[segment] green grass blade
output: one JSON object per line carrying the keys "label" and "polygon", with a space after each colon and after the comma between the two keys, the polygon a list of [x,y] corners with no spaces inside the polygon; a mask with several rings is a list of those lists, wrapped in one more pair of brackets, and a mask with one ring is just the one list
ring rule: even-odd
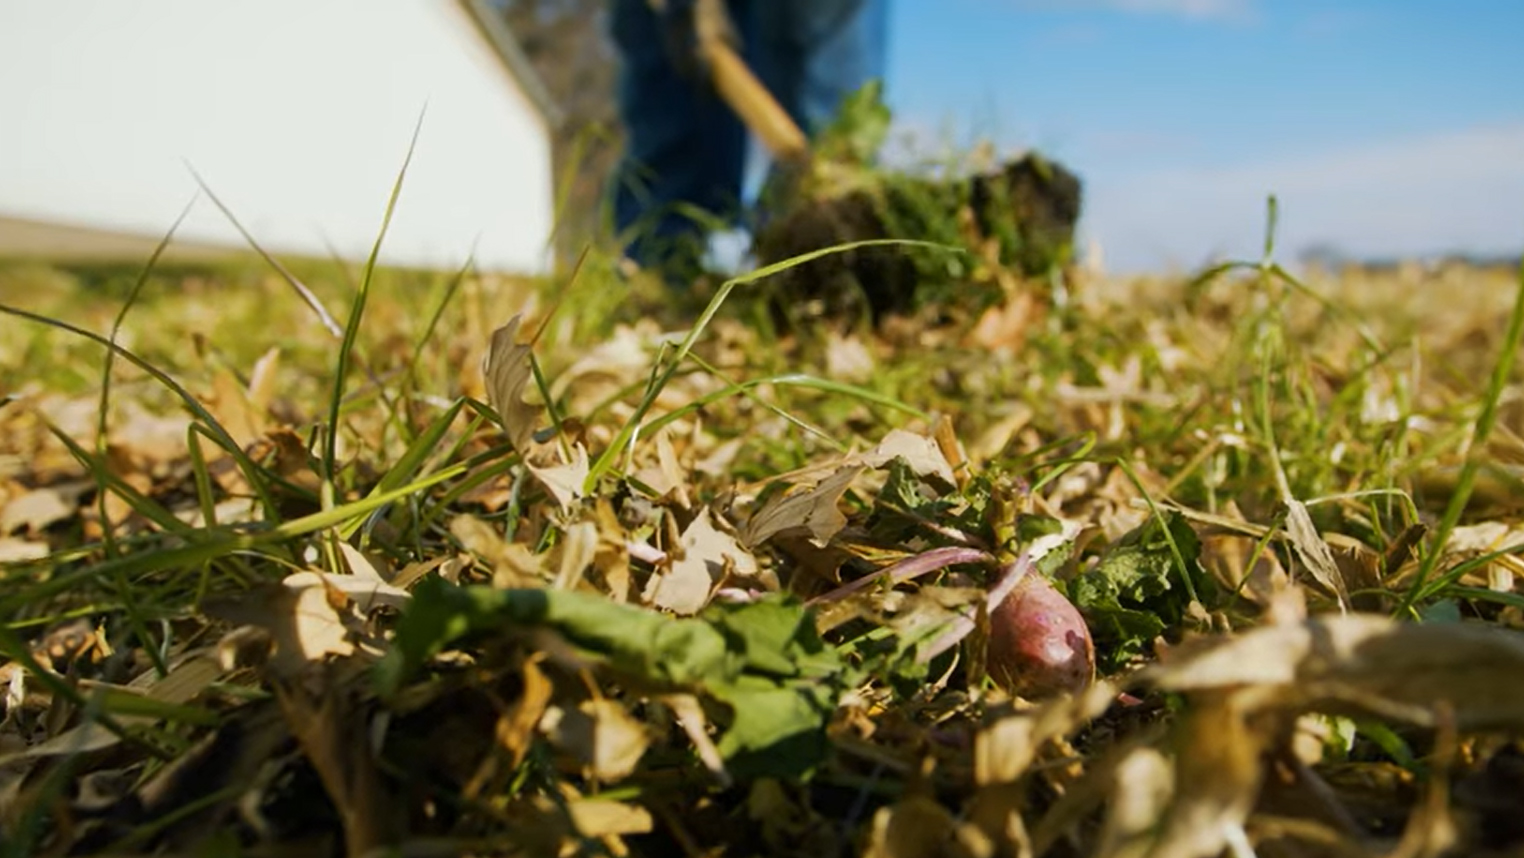
{"label": "green grass blade", "polygon": [[339,420],[351,357],[368,298],[381,248],[393,217],[409,166],[415,153],[425,115],[422,111],[416,124],[402,165],[394,182],[387,204],[380,229],[367,259],[359,288],[352,303],[347,323],[343,331],[329,406],[329,416],[322,459],[326,489],[331,492],[335,474]]}
{"label": "green grass blade", "polygon": [[1482,462],[1482,454],[1497,418],[1498,406],[1511,377],[1521,342],[1524,338],[1524,261],[1521,261],[1517,276],[1518,281],[1515,299],[1500,353],[1493,369],[1471,436],[1466,458],[1462,465],[1454,492],[1436,529],[1413,582],[1405,593],[1398,610],[1402,614],[1411,613],[1415,603],[1434,593],[1426,585],[1444,552],[1444,546],[1461,519],[1471,495]]}

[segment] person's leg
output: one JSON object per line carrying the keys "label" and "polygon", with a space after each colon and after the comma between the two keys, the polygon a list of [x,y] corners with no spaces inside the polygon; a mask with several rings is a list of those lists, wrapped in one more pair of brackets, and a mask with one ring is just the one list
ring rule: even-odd
{"label": "person's leg", "polygon": [[[633,239],[625,253],[645,267],[695,264],[703,246],[704,230],[684,209],[686,205],[718,216],[733,217],[739,209],[746,139],[744,126],[705,82],[681,76],[668,55],[661,22],[646,0],[613,0],[611,30],[622,61],[618,92],[620,113],[625,132],[625,153],[613,177],[613,211],[616,228]],[[747,9],[737,9],[738,26],[744,27]],[[733,6],[750,5],[732,1]]]}
{"label": "person's leg", "polygon": [[758,4],[754,21],[755,47],[750,56],[762,78],[783,106],[808,134],[818,133],[831,122],[844,98],[871,81],[885,77],[889,0],[770,0]]}

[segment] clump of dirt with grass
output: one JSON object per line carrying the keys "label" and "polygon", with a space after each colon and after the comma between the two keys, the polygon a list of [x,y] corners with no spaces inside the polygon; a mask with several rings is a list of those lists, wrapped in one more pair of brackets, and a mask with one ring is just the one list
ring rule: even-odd
{"label": "clump of dirt with grass", "polygon": [[771,285],[784,321],[798,324],[864,316],[874,320],[924,309],[979,312],[1000,298],[1000,288],[969,276],[972,262],[914,252],[910,243],[928,243],[972,250],[975,258],[1020,277],[1034,279],[1061,274],[1072,260],[1075,229],[1081,213],[1081,180],[1066,167],[1034,151],[995,167],[969,171],[953,165],[928,173],[885,169],[878,158],[890,117],[872,84],[846,101],[837,123],[824,133],[810,162],[777,178],[753,247],[758,263],[766,267],[828,248],[860,245],[801,263],[778,274]]}

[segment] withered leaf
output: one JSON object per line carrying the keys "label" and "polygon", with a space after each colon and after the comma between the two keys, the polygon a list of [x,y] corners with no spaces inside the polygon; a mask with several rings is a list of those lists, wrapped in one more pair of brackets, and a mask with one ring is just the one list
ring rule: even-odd
{"label": "withered leaf", "polygon": [[558,749],[570,756],[592,776],[604,781],[618,781],[632,774],[650,743],[650,737],[642,724],[631,716],[619,702],[606,699],[585,700],[576,710],[553,706],[547,709],[540,722],[540,729]]}
{"label": "withered leaf", "polygon": [[66,520],[78,513],[80,496],[95,487],[91,481],[77,481],[72,483],[44,487],[25,492],[9,501],[0,511],[0,537],[21,530],[34,534],[40,533],[52,524]]}
{"label": "withered leaf", "polygon": [[840,468],[812,488],[772,499],[752,515],[742,530],[741,539],[746,546],[755,547],[776,535],[797,528],[808,530],[812,543],[821,548],[846,525],[846,518],[837,507],[840,499],[857,475],[862,472],[862,466],[847,466]]}
{"label": "withered leaf", "polygon": [[583,496],[583,488],[590,469],[588,455],[580,442],[572,446],[570,461],[560,461],[554,444],[541,444],[534,438],[541,407],[526,403],[523,398],[533,379],[531,358],[532,344],[519,344],[516,339],[522,315],[516,315],[494,332],[484,366],[489,403],[498,415],[514,449],[522,458],[526,466],[564,509]]}
{"label": "withered leaf", "polygon": [[1349,593],[1336,562],[1328,545],[1317,531],[1304,503],[1293,498],[1287,498],[1286,530],[1294,550],[1304,566],[1323,588],[1337,597],[1341,609],[1347,610],[1349,606]]}
{"label": "withered leaf", "polygon": [[530,448],[540,410],[538,406],[525,403],[522,397],[532,381],[531,344],[519,344],[516,339],[522,319],[522,315],[515,315],[505,324],[493,332],[484,367],[489,403],[498,415],[515,450],[525,456]]}
{"label": "withered leaf", "polygon": [[736,542],[735,538],[715,527],[709,511],[706,507],[682,533],[680,556],[666,569],[651,578],[647,588],[647,602],[685,616],[695,613],[706,605],[714,588],[728,570],[741,577],[751,577],[757,573],[756,559]]}
{"label": "withered leaf", "polygon": [[1203,641],[1201,646],[1177,649],[1166,662],[1149,671],[1154,684],[1163,689],[1187,691],[1258,686],[1261,705],[1297,709],[1347,709],[1434,726],[1434,705],[1444,702],[1453,708],[1457,725],[1461,730],[1517,728],[1524,724],[1524,684],[1498,681],[1498,677],[1524,675],[1524,634],[1509,629],[1473,623],[1404,624],[1383,615],[1353,614],[1341,616],[1317,616],[1303,623],[1260,627],[1233,639]]}
{"label": "withered leaf", "polygon": [[894,429],[872,450],[862,455],[862,461],[871,467],[881,468],[898,458],[904,460],[918,477],[934,477],[948,488],[955,486],[955,476],[952,468],[935,439],[901,429]]}

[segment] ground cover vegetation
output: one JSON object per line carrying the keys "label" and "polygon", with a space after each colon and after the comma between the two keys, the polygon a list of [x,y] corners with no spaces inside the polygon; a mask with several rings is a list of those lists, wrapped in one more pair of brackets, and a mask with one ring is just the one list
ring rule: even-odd
{"label": "ground cover vegetation", "polygon": [[[1524,598],[1516,583],[1524,424],[1515,359],[1524,324],[1521,272],[1456,265],[1290,272],[1277,261],[1271,204],[1264,256],[1183,276],[1113,279],[1074,265],[1063,246],[1035,265],[960,194],[915,210],[915,244],[855,244],[812,251],[674,295],[643,279],[628,285],[599,243],[545,281],[279,261],[119,269],[15,263],[0,269],[0,640],[6,691],[0,734],[0,825],[8,854],[1037,855],[1509,855],[1524,843],[1517,805],[1524,782]],[[891,252],[914,272],[909,296],[781,314],[834,256]]]}

